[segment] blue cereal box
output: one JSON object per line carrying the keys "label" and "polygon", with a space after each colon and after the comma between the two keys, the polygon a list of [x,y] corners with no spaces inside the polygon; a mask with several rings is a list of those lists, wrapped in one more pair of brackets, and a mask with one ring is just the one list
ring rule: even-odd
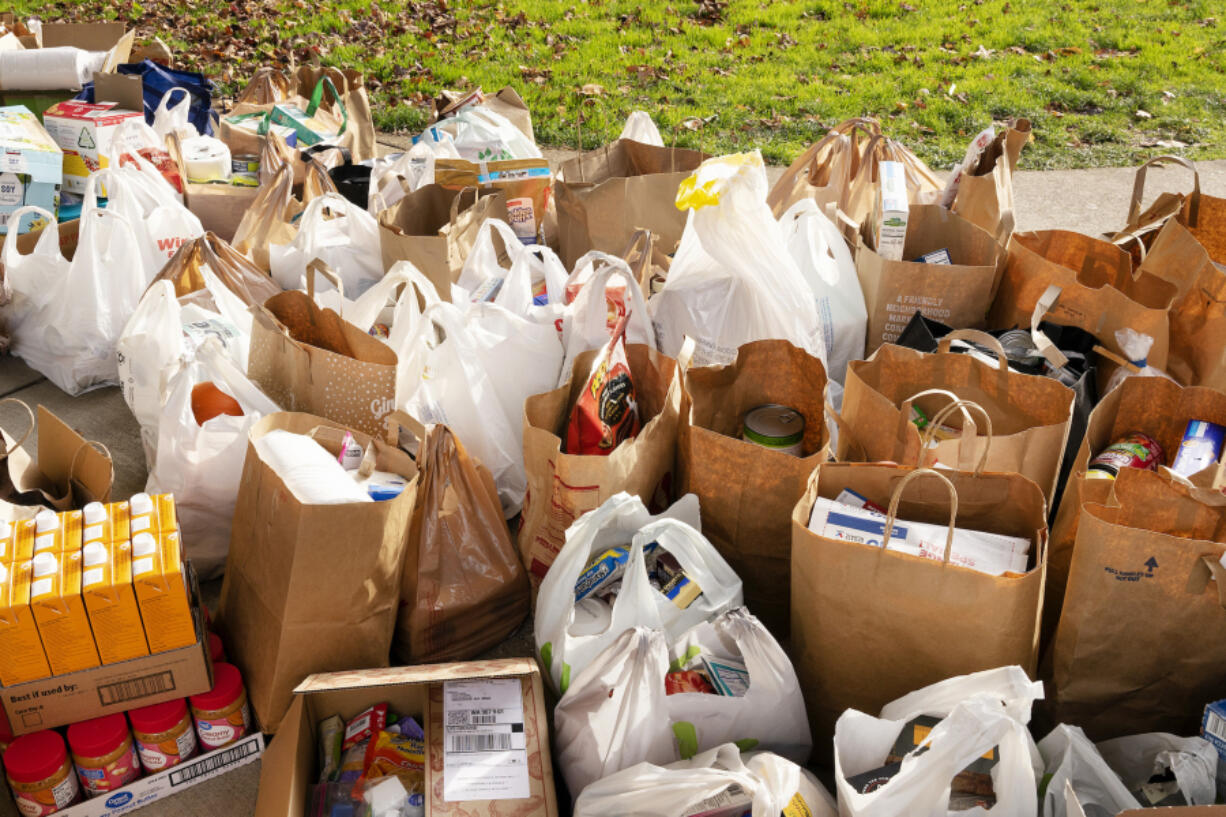
{"label": "blue cereal box", "polygon": [[[10,232],[10,215],[23,206],[35,205],[57,216],[63,172],[63,152],[32,113],[22,105],[0,107],[0,235]],[[15,230],[19,235],[43,226],[45,218],[33,213],[26,213]]]}
{"label": "blue cereal box", "polygon": [[1206,705],[1202,721],[1201,734],[1204,739],[1214,745],[1221,757],[1226,759],[1226,698]]}

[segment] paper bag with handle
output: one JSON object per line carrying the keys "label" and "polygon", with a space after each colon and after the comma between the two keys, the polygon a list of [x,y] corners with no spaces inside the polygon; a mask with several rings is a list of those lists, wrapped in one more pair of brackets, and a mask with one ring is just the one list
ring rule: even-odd
{"label": "paper bag with handle", "polygon": [[370,434],[380,433],[386,415],[394,408],[397,355],[390,347],[340,317],[333,309],[321,309],[314,300],[315,275],[327,276],[343,297],[341,279],[314,261],[308,267],[308,292],[290,291],[280,293],[253,310],[254,321],[247,375],[270,397],[285,409],[307,411]]}
{"label": "paper bag with handle", "polygon": [[[4,444],[0,456],[4,464],[0,469],[0,501],[22,506],[51,508],[58,511],[77,509],[92,501],[106,502],[110,500],[114,474],[110,452],[103,444],[85,439],[44,406],[38,405],[36,426],[35,415],[23,401],[10,397],[0,399],[0,404],[9,404],[20,409],[28,420],[21,435],[15,439],[6,429],[0,428],[0,440]],[[32,458],[21,445],[36,433],[36,456]]]}
{"label": "paper bag with handle", "polygon": [[[819,464],[792,515],[792,653],[814,735],[831,735],[838,716],[848,707],[873,713],[905,693],[954,676],[1015,664],[1033,674],[1037,657],[1039,613],[1043,595],[1046,531],[1043,497],[1036,484],[1017,474],[983,473],[986,450],[974,472],[921,469],[880,464]],[[833,500],[848,489],[887,509],[879,541],[884,543],[905,520],[947,526],[942,558],[932,559],[864,543],[818,535],[808,528],[818,497]],[[1029,562],[1025,573],[988,574],[952,563],[954,528],[1019,536],[1029,543]]]}
{"label": "paper bag with handle", "polygon": [[[408,530],[417,491],[417,469],[411,457],[395,445],[309,414],[279,412],[264,417],[252,428],[239,489],[218,620],[231,661],[241,669],[256,720],[264,732],[275,732],[291,702],[294,688],[311,673],[387,666],[394,632]],[[373,450],[374,468],[403,477],[409,483],[397,497],[380,501],[306,505],[296,498],[280,475],[260,457],[254,442],[276,430],[309,436],[336,456],[348,430],[361,448]],[[394,423],[388,438],[398,438]]]}
{"label": "paper bag with handle", "polygon": [[1022,149],[1033,139],[1030,120],[1020,119],[1012,122],[992,140],[971,167],[953,171],[960,174],[951,208],[962,217],[992,234],[1002,246],[1006,245],[1015,225],[1013,177]]}
{"label": "paper bag with handle", "polygon": [[865,149],[872,137],[881,135],[880,122],[869,118],[853,118],[840,123],[798,157],[778,179],[769,192],[767,201],[776,217],[781,217],[795,202],[810,198],[816,201],[824,213],[830,208],[836,210],[845,206],[850,184],[861,163]]}
{"label": "paper bag with handle", "polygon": [[[677,450],[678,494],[694,493],[699,499],[703,532],[742,580],[746,603],[777,637],[785,637],[789,628],[790,514],[814,467],[831,458],[830,437],[825,420],[827,374],[820,360],[784,340],[763,340],[741,346],[734,364],[689,369],[684,375],[685,395]],[[746,413],[765,404],[788,406],[804,415],[804,436],[801,456],[769,449],[741,438]]]}
{"label": "paper bag with handle", "polygon": [[1124,468],[1112,485],[1107,504],[1087,503],[1081,507],[1075,548],[1059,623],[1051,651],[1053,709],[1060,721],[1080,724],[1094,741],[1140,732],[1198,733],[1205,704],[1219,697],[1226,682],[1226,568],[1221,561],[1226,552],[1226,498],[1218,491],[1191,488],[1166,474]]}
{"label": "paper bag with handle", "polygon": [[[398,660],[405,663],[456,661],[471,659],[513,635],[532,607],[528,578],[508,531],[492,477],[482,464],[469,455],[459,438],[447,426],[435,425],[424,431],[418,461],[421,472],[417,501],[410,525],[409,542],[402,579],[401,602],[393,651]],[[407,414],[395,412],[398,423],[417,425]]]}
{"label": "paper bag with handle", "polygon": [[[868,361],[855,361],[848,367],[841,416],[848,433],[839,435],[838,459],[858,459],[857,445],[867,461],[890,461],[928,466],[936,462],[968,470],[989,444],[989,437],[978,436],[974,418],[948,417],[949,430],[939,428],[935,414],[951,400],[971,400],[985,409],[992,425],[989,470],[1017,472],[1038,484],[1049,502],[1053,499],[1071,419],[1074,393],[1055,379],[1010,371],[1001,343],[988,334],[973,330],[956,330],[941,338],[936,354],[927,354],[889,344],[879,348]],[[996,367],[966,354],[952,353],[949,346],[956,338],[972,341],[994,351]],[[930,448],[921,447],[924,435],[933,440]]]}

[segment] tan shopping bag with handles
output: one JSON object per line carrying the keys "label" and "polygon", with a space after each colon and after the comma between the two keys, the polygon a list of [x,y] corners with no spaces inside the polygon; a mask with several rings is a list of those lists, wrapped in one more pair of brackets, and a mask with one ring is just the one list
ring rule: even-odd
{"label": "tan shopping bag with handles", "polygon": [[[825,420],[827,374],[821,361],[784,340],[763,340],[740,346],[735,363],[690,369],[684,375],[685,394],[677,451],[678,495],[693,493],[698,496],[703,532],[742,580],[746,605],[778,637],[786,637],[790,620],[789,597],[791,548],[790,515],[815,466],[831,458],[830,439]],[[740,438],[746,413],[767,403],[793,408],[804,416],[803,457],[771,450]]]}
{"label": "tan shopping bag with handles", "polygon": [[[850,707],[869,713],[914,690],[957,675],[1017,664],[1033,675],[1037,658],[1039,617],[1043,600],[1046,530],[1043,497],[1036,484],[1016,474],[919,469],[882,464],[824,463],[815,470],[792,516],[792,656],[801,684],[814,735],[832,735],[837,717]],[[846,488],[889,510],[880,541],[894,528],[894,519],[949,525],[943,561],[933,560],[868,544],[820,536],[807,527],[817,498],[834,499]],[[953,527],[1020,536],[1031,542],[1028,572],[995,576],[949,563]]]}
{"label": "tan shopping bag with handles", "polygon": [[[238,494],[218,620],[230,659],[241,669],[256,723],[263,732],[275,732],[291,702],[293,689],[311,673],[387,666],[395,626],[407,537],[417,490],[417,470],[412,458],[397,447],[394,423],[386,441],[309,414],[279,412],[264,417],[252,428]],[[364,449],[373,444],[376,469],[404,477],[409,484],[397,497],[388,500],[339,504],[301,504],[280,475],[258,455],[254,442],[276,429],[310,436],[331,453],[339,454],[347,430]]]}
{"label": "tan shopping bag with handles", "polygon": [[959,182],[952,208],[954,212],[993,235],[1002,246],[1007,245],[1015,225],[1013,177],[1022,149],[1033,139],[1030,120],[1018,119],[1000,132],[984,151],[975,167],[963,175]]}
{"label": "tan shopping bag with handles", "polygon": [[881,135],[880,122],[870,118],[853,118],[840,123],[798,157],[779,178],[769,192],[767,202],[776,218],[781,217],[795,202],[812,198],[824,213],[830,205],[837,209],[844,206],[851,181],[858,169],[865,149],[872,137]]}
{"label": "tan shopping bag with handles", "polygon": [[914,259],[932,251],[947,249],[953,263],[948,265],[923,263],[911,260],[886,260],[872,248],[868,224],[858,236],[855,262],[868,313],[867,355],[882,345],[896,340],[916,310],[937,321],[959,328],[982,328],[993,299],[1002,251],[991,234],[937,204],[912,204],[910,212],[903,258]]}
{"label": "tan shopping bag with handles", "polygon": [[[840,415],[847,433],[839,433],[838,460],[860,459],[932,466],[933,462],[969,470],[985,450],[990,450],[987,466],[992,471],[1017,472],[1037,483],[1050,503],[1060,472],[1073,409],[1074,392],[1053,378],[1010,371],[1003,349],[994,337],[974,330],[956,330],[942,338],[935,355],[887,344],[879,348],[869,360],[850,363]],[[957,437],[936,441],[925,431],[935,424],[936,413],[956,399],[972,401],[986,410],[991,428],[979,430],[976,416],[949,415],[944,424],[962,431]],[[969,340],[996,351],[996,367],[970,356],[949,351],[952,340]],[[912,405],[927,419],[924,432],[912,419]]]}
{"label": "tan shopping bag with handles", "polygon": [[639,228],[650,229],[667,253],[675,249],[685,226],[686,212],[676,207],[677,188],[707,157],[702,151],[654,146],[628,140],[619,139],[596,150],[583,153],[561,164],[558,178],[554,185],[560,258],[569,270],[588,251],[597,250],[615,254],[623,250]]}
{"label": "tan shopping bag with handles", "polygon": [[247,375],[276,403],[288,411],[302,411],[320,416],[375,436],[384,425],[384,418],[394,409],[397,355],[389,346],[341,318],[333,309],[319,308],[314,299],[315,274],[325,275],[343,296],[341,279],[313,262],[307,269],[308,292],[285,291],[269,299],[260,307],[251,309],[254,317]]}
{"label": "tan shopping bag with handles", "polygon": [[185,241],[150,285],[165,280],[173,284],[181,304],[194,303],[215,313],[218,308],[207,288],[203,270],[207,270],[249,306],[259,306],[282,290],[264,271],[254,266],[250,259],[239,253],[229,244],[211,232],[207,232],[203,236]]}
{"label": "tan shopping bag with handles", "polygon": [[[461,441],[447,426],[432,426],[423,433],[417,460],[421,473],[416,502],[409,527],[409,540],[402,578],[401,601],[393,650],[401,663],[428,663],[471,659],[513,635],[531,608],[531,593],[527,576],[506,526],[496,488],[489,472],[468,454]],[[410,426],[418,425],[411,418],[396,411],[397,421]]]}
{"label": "tan shopping bag with handles", "polygon": [[637,436],[622,443],[608,456],[568,454],[561,451],[570,412],[591,374],[592,362],[602,350],[590,350],[577,356],[568,383],[558,389],[528,398],[524,404],[523,437],[527,487],[518,539],[519,552],[534,584],[539,584],[565,541],[565,533],[573,521],[621,490],[640,497],[654,514],[668,507],[672,498],[681,396],[677,362],[643,344],[626,344],[626,354],[635,388],[641,428]]}
{"label": "tan shopping bag with handles", "polygon": [[[0,502],[37,509],[43,507],[61,511],[80,508],[91,501],[110,502],[114,473],[110,452],[103,444],[85,439],[44,406],[37,406],[37,420],[27,404],[15,397],[1,398],[0,403],[10,403],[21,407],[28,418],[28,424],[20,437],[14,438],[7,430],[0,428],[0,441],[4,445],[0,455]],[[31,434],[35,434],[36,456],[32,457],[22,446]]]}
{"label": "tan shopping bag with handles", "polygon": [[[937,204],[944,185],[922,160],[902,143],[878,133],[870,139],[851,178],[847,192],[839,208],[846,216],[843,225],[849,239],[854,240],[855,235],[871,218],[880,196],[880,163],[886,160],[903,164],[909,202],[913,205]],[[908,237],[915,229],[908,226]]]}
{"label": "tan shopping bag with handles", "polygon": [[1166,466],[1172,463],[1189,421],[1195,418],[1226,426],[1226,393],[1203,387],[1183,387],[1163,378],[1129,377],[1102,399],[1091,413],[1083,440],[1071,468],[1068,482],[1052,526],[1050,556],[1049,605],[1044,618],[1045,640],[1053,633],[1063,600],[1078,533],[1078,525],[1084,503],[1108,504],[1112,484],[1110,480],[1086,478],[1086,472],[1091,459],[1112,443],[1135,431],[1148,434],[1162,446]]}
{"label": "tan shopping bag with handles", "polygon": [[1219,491],[1195,489],[1163,474],[1124,468],[1114,482],[1107,504],[1089,503],[1082,507],[1067,589],[1051,653],[1052,675],[1050,686],[1054,713],[1059,720],[1080,725],[1093,740],[1102,740],[1140,732],[1198,733],[1205,704],[1220,697],[1226,684],[1226,541],[1226,498]]}

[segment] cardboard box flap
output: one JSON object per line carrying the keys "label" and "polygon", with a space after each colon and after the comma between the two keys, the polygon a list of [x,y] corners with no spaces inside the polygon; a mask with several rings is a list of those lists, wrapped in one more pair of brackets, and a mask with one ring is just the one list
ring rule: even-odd
{"label": "cardboard box flap", "polygon": [[[1120,812],[1117,817],[1172,817],[1226,817],[1226,805],[1207,805],[1203,806],[1186,806],[1131,809]],[[1088,817],[1075,792],[1071,780],[1066,780],[1064,793],[1068,817]]]}
{"label": "cardboard box flap", "polygon": [[125,75],[107,72],[95,72],[93,80],[95,92],[94,96],[95,102],[114,102],[122,109],[130,111],[142,112],[144,104],[143,97],[143,82],[141,77],[137,75]]}
{"label": "cardboard box flap", "polygon": [[68,486],[71,479],[83,492],[82,505],[90,501],[109,502],[113,480],[113,465],[110,456],[101,452],[58,417],[40,404],[38,410],[38,467],[56,486]]}
{"label": "cardboard box flap", "polygon": [[435,683],[455,679],[510,677],[538,674],[539,670],[536,660],[529,658],[509,658],[477,662],[458,662],[441,664],[383,668],[354,671],[315,674],[310,676],[294,689],[295,695],[331,690],[352,689],[402,684]]}
{"label": "cardboard box flap", "polygon": [[42,48],[71,46],[91,51],[109,51],[127,37],[130,45],[131,39],[128,35],[125,24],[121,22],[101,22],[79,23],[48,22],[42,25]]}

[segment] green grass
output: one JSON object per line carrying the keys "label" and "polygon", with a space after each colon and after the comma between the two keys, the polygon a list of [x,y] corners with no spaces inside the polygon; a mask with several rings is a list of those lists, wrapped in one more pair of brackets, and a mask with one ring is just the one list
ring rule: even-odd
{"label": "green grass", "polygon": [[[599,103],[586,107],[583,140],[588,148],[616,136],[629,110],[649,110],[668,140],[714,152],[760,148],[769,161],[788,162],[827,128],[847,117],[870,114],[933,166],[943,167],[960,158],[970,137],[990,122],[1021,115],[1032,120],[1036,139],[1022,159],[1027,168],[1131,164],[1168,151],[1198,158],[1226,157],[1226,9],[1219,0],[735,0],[728,2],[595,0],[581,4],[543,0],[431,3],[282,0],[196,0],[190,4],[168,0],[65,0],[47,5],[22,0],[17,6],[49,18],[121,17],[169,42],[186,65],[205,71],[231,93],[256,66],[295,56],[302,61],[317,47],[323,62],[361,68],[370,78],[377,127],[411,132],[425,124],[429,100],[440,88],[516,86],[532,110],[538,141],[552,146],[574,146],[582,85],[600,85]],[[688,119],[713,117],[702,135],[679,126]]]}

